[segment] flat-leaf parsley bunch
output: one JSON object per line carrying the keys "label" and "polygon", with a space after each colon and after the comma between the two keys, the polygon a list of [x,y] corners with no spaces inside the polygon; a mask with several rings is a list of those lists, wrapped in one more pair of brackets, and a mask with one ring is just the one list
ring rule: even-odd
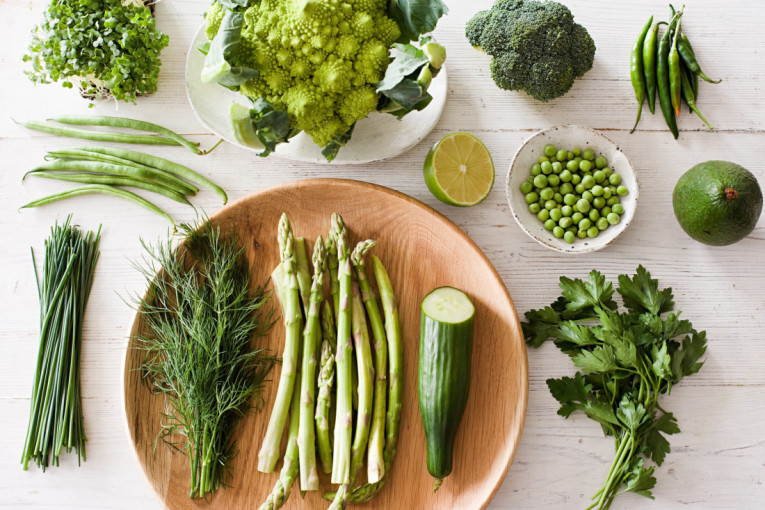
{"label": "flat-leaf parsley bunch", "polygon": [[169,38],[155,27],[155,20],[150,10],[142,0],[52,0],[45,12],[42,23],[32,29],[32,39],[23,60],[31,63],[31,70],[25,72],[34,83],[49,83],[61,81],[63,86],[68,88],[79,87],[82,96],[90,99],[113,98],[134,103],[136,96],[149,94],[156,91],[160,66],[159,52],[169,44]]}
{"label": "flat-leaf parsley bunch", "polygon": [[680,312],[673,313],[674,305],[671,288],[659,289],[658,284],[643,267],[639,266],[634,277],[619,275],[617,291],[622,297],[626,312],[619,312],[612,285],[600,272],[592,271],[587,281],[560,277],[561,296],[547,308],[527,312],[523,330],[528,346],[538,347],[551,337],[558,348],[570,356],[580,371],[573,376],[546,380],[551,393],[561,404],[558,414],[566,418],[576,411],[581,411],[600,424],[605,434],[615,438],[615,457],[603,486],[593,497],[594,502],[589,508],[607,509],[617,494],[632,492],[654,499],[651,490],[655,485],[654,468],[645,466],[644,461],[648,459],[660,466],[671,447],[665,436],[680,432],[675,417],[658,403],[660,395],[667,394],[683,377],[698,372],[703,363],[699,361],[706,351],[706,334],[695,330],[689,321],[680,319]]}

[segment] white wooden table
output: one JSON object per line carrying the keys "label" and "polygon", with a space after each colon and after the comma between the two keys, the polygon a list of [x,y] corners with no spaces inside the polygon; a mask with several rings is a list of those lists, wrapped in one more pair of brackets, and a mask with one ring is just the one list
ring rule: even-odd
{"label": "white wooden table", "polygon": [[[202,160],[179,149],[156,151],[211,175],[236,199],[260,188],[299,178],[340,177],[370,181],[402,191],[438,209],[465,230],[487,254],[505,280],[519,313],[547,304],[558,295],[557,281],[560,274],[582,276],[596,267],[612,278],[643,263],[662,284],[673,287],[677,305],[696,326],[708,331],[707,363],[699,374],[682,382],[663,403],[677,415],[682,433],[671,438],[672,452],[657,472],[656,502],[632,495],[618,497],[613,509],[765,509],[765,220],[748,239],[727,248],[708,248],[689,239],[673,219],[671,192],[679,175],[696,163],[711,159],[732,160],[750,169],[765,186],[765,30],[765,5],[759,0],[728,2],[688,0],[684,25],[708,74],[725,79],[719,87],[701,83],[700,108],[718,129],[709,133],[698,119],[685,113],[680,117],[681,138],[674,142],[660,115],[644,115],[639,132],[629,135],[636,109],[627,71],[631,43],[649,14],[667,18],[665,1],[625,2],[574,0],[567,2],[580,23],[587,27],[598,47],[594,67],[565,97],[542,105],[524,94],[498,90],[489,77],[488,58],[474,51],[463,37],[463,25],[474,11],[490,6],[492,0],[449,0],[452,11],[436,32],[449,51],[450,98],[440,123],[426,141],[404,155],[383,163],[354,167],[302,164],[261,158],[227,144]],[[162,0],[156,7],[159,27],[170,36],[170,45],[164,52],[159,92],[135,105],[105,103],[92,110],[72,92],[55,85],[34,87],[22,74],[21,56],[46,0],[0,0],[2,86],[0,90],[0,229],[1,291],[0,324],[0,507],[52,509],[152,509],[160,507],[136,462],[125,430],[120,385],[126,336],[134,312],[121,299],[143,289],[143,279],[130,265],[141,252],[139,236],[153,241],[167,231],[163,219],[130,204],[104,197],[88,197],[21,213],[16,208],[27,201],[62,188],[64,184],[33,179],[21,185],[22,174],[40,162],[46,149],[73,145],[72,141],[33,134],[13,125],[8,117],[42,119],[51,114],[78,113],[118,114],[156,121],[211,146],[217,139],[202,129],[186,103],[183,75],[186,49],[208,0]],[[579,123],[604,131],[621,145],[639,172],[641,202],[634,223],[614,245],[598,253],[573,257],[550,252],[525,236],[511,218],[505,198],[504,177],[516,147],[535,130],[563,123]],[[59,469],[21,471],[18,461],[25,433],[38,339],[38,305],[28,247],[42,252],[42,243],[55,219],[62,220],[70,210],[85,228],[104,223],[102,252],[88,309],[81,364],[89,460],[79,469],[68,455]],[[551,345],[529,352],[530,390],[525,430],[514,463],[490,508],[584,508],[604,479],[614,448],[595,423],[582,416],[562,420],[544,380],[574,372],[571,362]],[[429,195],[420,170],[429,146],[446,133],[458,130],[473,132],[488,145],[497,166],[497,183],[488,200],[475,208],[462,209],[445,206]],[[193,220],[192,209],[165,200],[161,203],[176,219]],[[210,214],[220,207],[215,196],[205,190],[194,202]]]}

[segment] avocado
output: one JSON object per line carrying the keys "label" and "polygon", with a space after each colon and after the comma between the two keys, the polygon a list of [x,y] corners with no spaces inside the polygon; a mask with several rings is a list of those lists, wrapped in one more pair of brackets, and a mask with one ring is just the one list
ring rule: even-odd
{"label": "avocado", "polygon": [[680,225],[689,236],[702,243],[714,246],[723,246],[732,244],[746,237],[753,231],[762,211],[763,201],[761,188],[753,174],[738,164],[725,161],[707,161],[690,168],[677,182],[673,194],[673,203],[675,215]]}

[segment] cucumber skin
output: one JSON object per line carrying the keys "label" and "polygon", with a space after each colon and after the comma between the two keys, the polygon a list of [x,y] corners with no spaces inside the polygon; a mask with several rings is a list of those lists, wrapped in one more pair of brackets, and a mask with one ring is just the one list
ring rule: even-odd
{"label": "cucumber skin", "polygon": [[438,479],[448,476],[452,470],[454,441],[468,400],[471,374],[474,316],[459,324],[442,323],[431,318],[421,311],[419,360],[418,375],[418,397],[421,416],[426,437],[427,455],[427,467],[430,474]]}

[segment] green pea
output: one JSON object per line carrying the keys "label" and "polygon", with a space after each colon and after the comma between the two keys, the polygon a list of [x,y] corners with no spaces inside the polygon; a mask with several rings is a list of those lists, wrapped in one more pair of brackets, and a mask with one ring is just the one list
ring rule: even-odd
{"label": "green pea", "polygon": [[621,182],[621,176],[618,174],[611,174],[609,177],[609,183],[612,185],[616,186],[620,184]]}
{"label": "green pea", "polygon": [[613,196],[609,198],[608,198],[606,202],[606,205],[611,206],[615,206],[613,205],[619,204],[619,197],[617,196]]}
{"label": "green pea", "polygon": [[553,197],[553,199],[557,204],[561,204],[563,200],[563,196],[560,192],[556,192]]}
{"label": "green pea", "polygon": [[550,186],[558,186],[560,183],[560,179],[558,175],[552,174],[547,179]]}
{"label": "green pea", "polygon": [[535,192],[531,192],[525,195],[525,199],[527,203],[531,203],[535,202],[539,199],[539,195]]}
{"label": "green pea", "polygon": [[577,174],[573,174],[572,177],[571,182],[574,186],[575,185],[580,183],[582,178],[581,175]]}
{"label": "green pea", "polygon": [[520,186],[520,190],[524,195],[530,193],[533,189],[533,184],[527,181]]}
{"label": "green pea", "polygon": [[611,198],[612,194],[610,187],[604,187],[603,190],[603,197],[607,199],[610,198]]}
{"label": "green pea", "polygon": [[599,232],[600,232],[596,226],[591,226],[591,227],[587,229],[586,233],[588,238],[594,238],[598,236]]}
{"label": "green pea", "polygon": [[584,218],[583,214],[579,212],[575,212],[571,217],[573,223],[577,224]]}
{"label": "green pea", "polygon": [[583,183],[580,183],[575,186],[575,192],[578,194],[583,194],[586,189]]}
{"label": "green pea", "polygon": [[543,155],[538,158],[538,163],[542,164],[541,163],[549,161],[549,158]]}
{"label": "green pea", "polygon": [[583,239],[587,237],[587,231],[585,230],[579,230],[577,233],[577,237],[580,237],[578,238]]}
{"label": "green pea", "polygon": [[620,221],[620,215],[614,212],[611,212],[606,218],[608,223],[612,225],[617,225]]}
{"label": "green pea", "polygon": [[606,177],[607,178],[612,174],[612,170],[608,167],[604,168],[602,170]]}
{"label": "green pea", "polygon": [[606,177],[605,173],[601,170],[600,170],[593,172],[593,177],[598,184],[602,183],[605,181]]}
{"label": "green pea", "polygon": [[576,162],[577,166],[578,167],[583,159],[583,158],[578,156],[573,160]]}
{"label": "green pea", "polygon": [[560,208],[555,208],[551,210],[550,211],[550,218],[557,222],[561,220],[562,217],[562,213]]}
{"label": "green pea", "polygon": [[541,209],[541,207],[539,203],[535,202],[531,204],[529,204],[529,211],[534,214],[537,214]]}
{"label": "green pea", "polygon": [[572,173],[567,169],[561,171],[560,176],[559,176],[562,182],[567,183],[571,182],[572,178]]}
{"label": "green pea", "polygon": [[569,193],[569,194],[564,195],[563,200],[564,204],[571,206],[575,204],[577,200],[577,197],[573,194]]}
{"label": "green pea", "polygon": [[591,175],[587,175],[583,177],[582,182],[586,189],[590,189],[596,184],[594,179]]}
{"label": "green pea", "polygon": [[569,171],[574,172],[576,172],[579,168],[579,163],[575,161],[577,160],[570,160],[566,163],[566,167]]}
{"label": "green pea", "polygon": [[[610,207],[606,206],[600,210],[601,216],[607,216],[612,210]],[[605,204],[605,201],[604,202]]]}
{"label": "green pea", "polygon": [[544,147],[543,153],[544,151],[545,156],[551,157],[555,155],[557,151],[557,148],[553,145],[549,144]]}
{"label": "green pea", "polygon": [[573,223],[572,219],[569,217],[561,217],[558,222],[558,223],[562,228],[566,228],[570,227]]}
{"label": "green pea", "polygon": [[595,221],[599,219],[600,218],[600,214],[598,210],[596,209],[591,209],[589,212],[589,218],[591,221]]}
{"label": "green pea", "polygon": [[579,164],[579,168],[581,171],[588,172],[592,170],[593,166],[591,162],[591,161],[586,160],[582,160]]}
{"label": "green pea", "polygon": [[597,221],[596,224],[596,228],[597,226],[598,230],[602,231],[608,228],[609,224],[608,220],[604,217],[600,217]]}
{"label": "green pea", "polygon": [[569,183],[564,183],[560,185],[559,192],[563,195],[565,195],[573,192],[574,190],[574,186]]}
{"label": "green pea", "polygon": [[580,156],[582,153],[581,149],[579,148],[574,148],[572,152],[574,156]]}
{"label": "green pea", "polygon": [[594,150],[590,148],[586,148],[582,154],[583,159],[586,160],[591,161],[595,159],[595,154]]}
{"label": "green pea", "polygon": [[598,209],[600,209],[604,208],[606,204],[606,200],[602,197],[595,197],[593,201],[593,206]]}
{"label": "green pea", "polygon": [[599,169],[601,169],[607,166],[607,161],[605,157],[603,156],[598,156],[595,161],[595,166]]}
{"label": "green pea", "polygon": [[560,174],[563,170],[563,166],[561,162],[557,161],[552,163],[552,170],[554,174]]}
{"label": "green pea", "polygon": [[535,163],[531,168],[531,175],[534,176],[539,175],[541,172],[541,166],[539,163]]}
{"label": "green pea", "polygon": [[548,211],[558,207],[558,205],[555,201],[551,200],[547,200],[544,204],[545,209],[549,210]]}
{"label": "green pea", "polygon": [[542,173],[546,175],[550,175],[552,172],[552,164],[548,161],[546,161],[541,163]]}
{"label": "green pea", "polygon": [[551,219],[549,219],[544,222],[544,228],[549,231],[552,231],[556,225],[556,222]]}
{"label": "green pea", "polygon": [[558,150],[556,154],[556,158],[560,161],[566,160],[567,152],[567,151],[566,151],[562,149]]}
{"label": "green pea", "polygon": [[574,159],[575,156],[573,152],[572,151],[568,151],[566,157],[567,161],[568,160]]}
{"label": "green pea", "polygon": [[555,226],[554,228],[553,226],[553,235],[557,238],[561,238],[563,237],[565,232],[563,228],[559,226]]}
{"label": "green pea", "polygon": [[552,199],[554,195],[554,191],[550,187],[546,187],[541,190],[539,194],[542,199],[546,201],[548,200],[552,200]]}
{"label": "green pea", "polygon": [[625,196],[628,195],[629,192],[627,187],[623,186],[618,186],[617,190],[617,194],[621,196]]}
{"label": "green pea", "polygon": [[573,232],[567,231],[566,233],[565,231],[563,238],[565,242],[570,244],[574,242],[575,240],[575,235]]}
{"label": "green pea", "polygon": [[545,221],[549,219],[550,217],[549,211],[546,209],[541,209],[537,214],[538,219],[544,222]]}
{"label": "green pea", "polygon": [[589,191],[585,191],[582,193],[582,197],[585,201],[586,200],[591,203],[594,199],[594,198],[593,194]]}
{"label": "green pea", "polygon": [[620,215],[624,215],[624,210],[623,206],[619,203],[617,203],[612,206],[612,209],[613,213]]}
{"label": "green pea", "polygon": [[548,184],[548,179],[546,175],[541,174],[536,176],[535,177],[533,183],[538,188],[545,188]]}
{"label": "green pea", "polygon": [[573,213],[573,208],[569,205],[563,205],[565,206],[561,207],[561,212],[563,217],[570,217]]}
{"label": "green pea", "polygon": [[580,212],[584,213],[588,213],[591,208],[591,203],[587,200],[583,198],[579,200],[578,200],[576,204],[577,207]]}
{"label": "green pea", "polygon": [[578,228],[581,230],[586,230],[590,227],[592,223],[590,219],[588,218],[583,218],[578,224]]}
{"label": "green pea", "polygon": [[604,193],[604,188],[601,186],[596,184],[596,185],[592,187],[591,191],[592,195],[596,196],[597,197],[602,196]]}

